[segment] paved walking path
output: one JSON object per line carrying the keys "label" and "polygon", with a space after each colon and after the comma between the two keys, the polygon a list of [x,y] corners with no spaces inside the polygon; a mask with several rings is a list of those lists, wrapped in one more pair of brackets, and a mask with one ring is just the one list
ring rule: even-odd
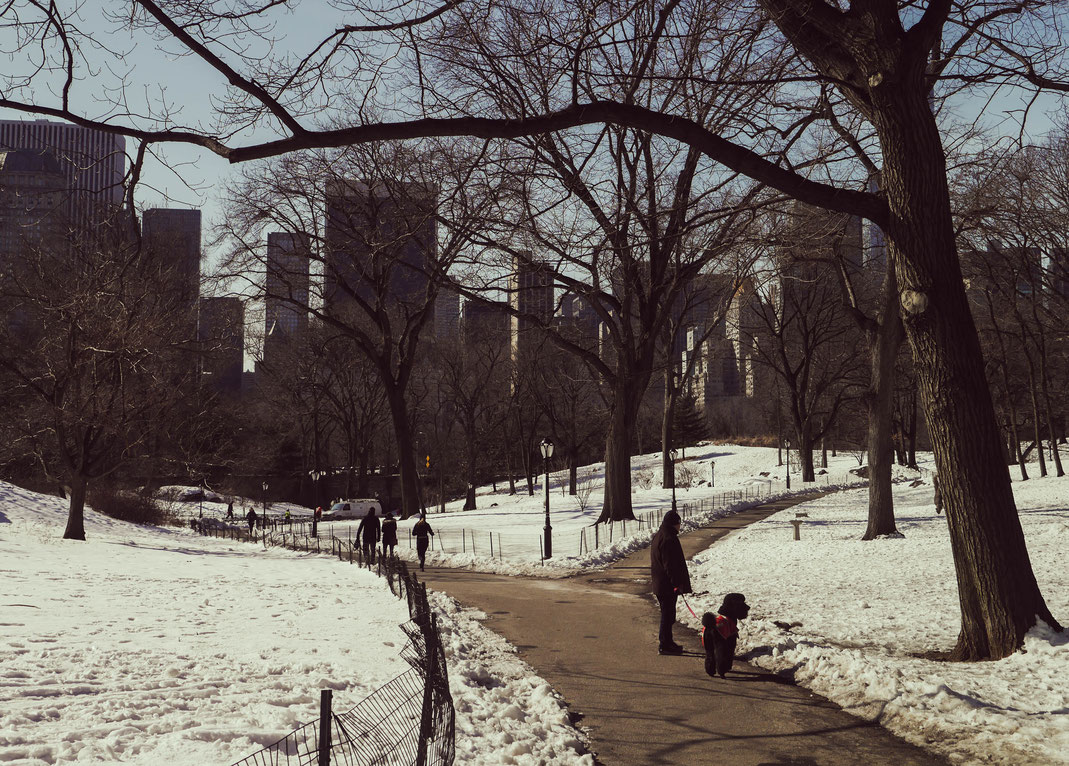
{"label": "paved walking path", "polygon": [[[657,655],[658,611],[649,592],[649,552],[644,548],[605,570],[557,580],[512,577],[445,569],[429,569],[420,576],[428,585],[490,615],[486,624],[519,648],[520,656],[561,693],[580,724],[590,730],[598,762],[607,766],[724,766],[813,766],[893,764],[900,766],[946,764],[942,760],[842,711],[837,706],[771,673],[737,661],[726,680],[710,678],[704,673],[698,634],[677,625],[675,639],[695,654],[675,657]],[[680,537],[688,559],[723,535],[800,501],[784,500],[730,516]]]}

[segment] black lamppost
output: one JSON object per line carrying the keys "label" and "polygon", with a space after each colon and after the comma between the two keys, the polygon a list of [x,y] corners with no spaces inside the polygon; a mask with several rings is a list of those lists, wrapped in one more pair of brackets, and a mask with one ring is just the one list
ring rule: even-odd
{"label": "black lamppost", "polygon": [[318,469],[313,469],[309,474],[313,483],[313,506],[318,507],[319,505],[318,481],[327,474],[326,472]]}
{"label": "black lamppost", "polygon": [[673,447],[669,452],[671,460],[672,496],[671,510],[675,512],[677,511],[676,490],[676,480],[675,463],[677,455],[677,450]]}
{"label": "black lamppost", "polygon": [[262,482],[262,513],[263,525],[266,526],[266,494],[269,485],[266,480]]}
{"label": "black lamppost", "polygon": [[318,537],[317,531],[318,513],[319,504],[318,483],[319,479],[327,474],[326,472],[314,468],[309,474],[313,483],[313,504],[315,508],[313,512],[312,523],[312,537]]}
{"label": "black lamppost", "polygon": [[790,482],[790,440],[785,438],[784,442],[786,453],[786,487],[789,491],[791,487]]}
{"label": "black lamppost", "polygon": [[544,438],[539,446],[544,460],[545,480],[545,547],[544,554],[545,558],[552,558],[552,529],[550,521],[549,475],[548,466],[548,461],[552,456],[554,449],[554,443],[548,438]]}

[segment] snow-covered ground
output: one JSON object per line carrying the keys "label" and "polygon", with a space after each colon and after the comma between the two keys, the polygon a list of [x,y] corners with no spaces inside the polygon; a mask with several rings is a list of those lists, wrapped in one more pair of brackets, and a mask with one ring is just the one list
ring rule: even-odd
{"label": "snow-covered ground", "polygon": [[[318,717],[319,689],[333,688],[336,709],[347,709],[409,667],[398,654],[408,639],[398,627],[409,619],[406,603],[391,596],[385,582],[367,571],[332,559],[194,535],[188,530],[139,527],[86,511],[87,542],[62,541],[67,503],[0,483],[0,763],[24,766],[76,763],[119,763],[180,766],[232,763],[279,739],[295,727]],[[457,713],[458,764],[593,764],[556,693],[516,657],[513,649],[443,595],[436,595]]]}
{"label": "snow-covered ground", "polygon": [[[140,528],[88,513],[86,543],[61,542],[66,503],[0,484],[0,762],[39,764],[112,761],[179,764],[225,763],[244,756],[317,715],[318,688],[336,688],[336,705],[352,704],[406,667],[398,656],[407,612],[375,577],[330,559],[193,535],[187,531]],[[690,562],[696,590],[710,593],[690,599],[697,613],[717,607],[723,592],[743,591],[754,609],[743,626],[740,648],[753,663],[792,675],[799,683],[960,764],[1069,765],[1069,636],[1036,628],[1026,641],[1026,651],[999,662],[951,664],[923,657],[953,647],[958,631],[957,592],[944,518],[934,514],[928,461],[920,472],[897,469],[896,514],[904,537],[862,543],[867,501],[865,490],[850,489],[808,502],[737,532]],[[592,764],[558,697],[499,637],[479,627],[479,616],[438,593],[457,715],[457,764]],[[479,511],[459,512],[459,502],[429,517],[439,536],[431,560],[438,564],[556,575],[613,560],[647,542],[650,530],[616,527],[612,545],[578,556],[579,531],[594,522],[602,498],[595,477],[586,511],[560,490],[559,475],[550,475],[555,557],[542,567],[537,560],[545,497],[479,489]],[[1069,478],[1013,483],[1035,573],[1054,616],[1069,623]],[[677,491],[679,504],[707,502],[726,491],[744,494],[727,504],[735,511],[786,492],[774,450],[716,445],[686,451],[697,482]],[[672,494],[655,486],[659,455],[634,457],[636,513],[662,515]],[[845,484],[855,457],[839,455],[817,485]],[[808,514],[796,543],[790,522],[798,511]],[[223,515],[226,504],[205,501],[204,516]],[[327,531],[345,538],[356,525],[326,524]],[[688,526],[727,512],[715,507],[688,521]],[[501,534],[493,560],[489,556],[489,532]],[[404,531],[411,522],[402,522],[401,554],[412,557]],[[711,460],[716,460],[716,487],[707,486]],[[476,554],[466,550],[474,530]],[[784,630],[773,623],[801,623]]]}
{"label": "snow-covered ground", "polygon": [[[742,529],[696,557],[690,564],[695,590],[710,594],[689,599],[696,613],[717,608],[724,592],[743,591],[753,611],[741,627],[739,653],[761,667],[792,674],[796,681],[866,719],[875,720],[910,741],[947,756],[955,763],[1047,766],[1069,763],[1069,631],[1057,634],[1042,626],[1031,631],[1022,652],[997,662],[949,663],[924,658],[925,653],[950,651],[955,644],[960,625],[957,589],[945,518],[935,514],[931,483],[895,485],[896,521],[904,537],[861,542],[866,522],[867,494],[862,490],[843,491],[803,504]],[[1049,478],[1013,483],[1032,565],[1045,599],[1056,619],[1069,625],[1069,478]],[[799,541],[794,541],[791,521],[797,512],[806,513]],[[697,630],[698,622],[682,607],[687,623]],[[786,630],[773,623],[800,623]]]}

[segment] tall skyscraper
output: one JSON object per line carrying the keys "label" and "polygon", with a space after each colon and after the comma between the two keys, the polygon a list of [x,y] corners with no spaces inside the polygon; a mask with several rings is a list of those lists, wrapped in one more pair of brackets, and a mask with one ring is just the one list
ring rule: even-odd
{"label": "tall skyscraper", "polygon": [[454,290],[444,287],[439,289],[435,302],[435,309],[433,325],[434,336],[438,341],[453,340],[458,339],[460,328],[460,294]]}
{"label": "tall skyscraper", "polygon": [[267,257],[265,285],[265,320],[262,356],[265,367],[285,365],[289,350],[297,340],[307,333],[308,325],[308,309],[310,278],[310,237],[305,233],[274,232],[268,234]]}
{"label": "tall skyscraper", "polygon": [[65,234],[67,215],[66,197],[67,193],[66,179],[54,154],[50,151],[22,149],[0,152],[0,269],[15,262],[19,254],[33,248],[40,247]]}
{"label": "tall skyscraper", "polygon": [[553,270],[549,264],[534,260],[528,256],[514,256],[512,272],[509,281],[509,303],[518,314],[511,315],[511,358],[514,365],[522,365],[532,360],[545,338],[540,328],[549,326],[554,314],[554,281]]}
{"label": "tall skyscraper", "polygon": [[274,232],[268,235],[265,304],[265,314],[266,330],[277,325],[279,330],[292,336],[301,334],[307,331],[310,270],[310,240],[307,234]]}
{"label": "tall skyscraper", "polygon": [[123,200],[123,180],[125,172],[125,140],[123,136],[60,122],[44,120],[0,120],[0,151],[21,150],[52,153],[65,180],[67,221],[70,226],[82,231],[87,231],[107,220],[121,207]]}
{"label": "tall skyscraper", "polygon": [[202,364],[201,369],[203,383],[218,392],[236,396],[240,393],[242,386],[244,351],[243,334],[244,310],[241,300],[236,297],[207,297],[199,299],[199,315],[198,338],[200,346]]}
{"label": "tall skyscraper", "polygon": [[437,261],[437,231],[435,217],[437,194],[435,189],[409,183],[369,184],[361,181],[335,180],[327,185],[325,230],[326,250],[326,269],[324,277],[324,303],[327,312],[341,311],[358,297],[372,305],[383,303],[403,313],[425,305],[429,282]]}
{"label": "tall skyscraper", "polygon": [[464,342],[469,345],[475,345],[484,342],[499,345],[502,349],[509,343],[510,323],[510,316],[502,309],[490,304],[469,300],[464,303],[461,323]]}
{"label": "tall skyscraper", "polygon": [[177,306],[191,309],[195,306],[200,290],[201,236],[201,211],[197,209],[179,209],[157,208],[145,210],[142,217],[142,246],[147,261],[159,275],[162,289],[170,291]]}

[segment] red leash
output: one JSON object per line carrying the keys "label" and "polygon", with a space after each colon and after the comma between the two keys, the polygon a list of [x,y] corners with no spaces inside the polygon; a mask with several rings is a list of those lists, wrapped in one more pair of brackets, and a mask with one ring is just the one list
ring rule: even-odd
{"label": "red leash", "polygon": [[698,616],[690,606],[686,598],[685,594],[680,594],[682,597],[687,608],[694,617],[696,619],[701,620]]}

